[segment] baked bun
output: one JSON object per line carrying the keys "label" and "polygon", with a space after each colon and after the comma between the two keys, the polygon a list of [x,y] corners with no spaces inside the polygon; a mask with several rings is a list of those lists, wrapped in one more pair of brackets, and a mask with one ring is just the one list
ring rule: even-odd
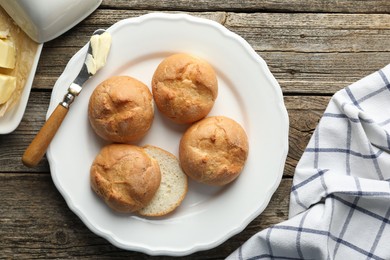
{"label": "baked bun", "polygon": [[179,161],[174,155],[158,147],[148,145],[144,147],[145,151],[153,158],[157,161],[160,167],[161,175],[161,184],[155,195],[149,204],[145,207],[138,211],[139,214],[145,216],[163,216],[175,210],[180,205],[188,191],[188,182],[186,174],[182,170],[180,166]]}
{"label": "baked bun", "polygon": [[145,152],[143,148],[127,144],[111,144],[102,148],[100,152],[96,157],[90,169],[90,179],[92,188],[106,203],[106,204],[117,212],[126,213],[134,212],[146,206],[152,199],[159,187],[161,179],[160,169],[158,163]]}
{"label": "baked bun", "polygon": [[181,124],[192,123],[205,117],[211,110],[217,97],[218,91],[218,85],[216,75],[212,67],[205,61],[195,57],[185,54],[176,54],[166,58],[160,63],[155,72],[152,79],[152,90],[154,99],[159,110],[163,114],[173,121]]}
{"label": "baked bun", "polygon": [[108,141],[123,143],[138,141],[147,133],[151,126],[154,116],[153,99],[150,91],[146,85],[134,78],[127,76],[114,76],[104,81],[96,87],[89,100],[88,113],[90,123],[97,135]]}
{"label": "baked bun", "polygon": [[184,133],[180,142],[179,153],[179,157],[182,168],[187,175],[193,179],[199,182],[210,185],[215,185],[219,186],[228,184],[238,177],[242,170],[246,161],[248,153],[248,138],[243,128],[238,123],[233,120],[223,116],[207,117],[193,125]]}

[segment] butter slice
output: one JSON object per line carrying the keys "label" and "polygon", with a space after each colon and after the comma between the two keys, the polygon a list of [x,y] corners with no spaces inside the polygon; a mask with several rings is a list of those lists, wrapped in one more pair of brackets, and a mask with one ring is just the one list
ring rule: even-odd
{"label": "butter slice", "polygon": [[12,41],[11,42],[8,38],[6,39],[0,39],[0,67],[11,69],[15,68],[16,56],[15,46],[14,45]]}
{"label": "butter slice", "polygon": [[0,104],[3,104],[7,102],[16,88],[16,77],[0,74]]}
{"label": "butter slice", "polygon": [[100,35],[96,35],[92,36],[90,42],[92,50],[92,55],[89,54],[87,55],[85,63],[87,67],[89,73],[93,75],[101,68],[105,65],[106,61],[111,45],[111,40],[112,42],[111,36],[108,32],[104,32],[104,33]]}

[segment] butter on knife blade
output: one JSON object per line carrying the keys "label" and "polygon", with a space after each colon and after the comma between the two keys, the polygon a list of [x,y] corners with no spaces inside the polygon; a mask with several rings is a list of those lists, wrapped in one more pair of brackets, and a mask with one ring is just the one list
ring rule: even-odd
{"label": "butter on knife blade", "polygon": [[101,68],[105,64],[111,43],[111,35],[102,29],[100,29],[94,32],[88,45],[88,48],[82,68],[77,76],[68,88],[68,93],[65,94],[63,101],[59,103],[41,129],[27,148],[22,158],[23,164],[29,167],[33,167],[37,165],[45,153],[51,141],[59,128],[76,96],[78,96],[82,89],[83,84]]}
{"label": "butter on knife blade", "polygon": [[108,54],[110,49],[111,43],[111,35],[107,32],[102,33],[104,34],[98,35],[93,35],[91,38],[90,43],[92,50],[92,55],[88,53],[85,62],[86,65],[89,73],[93,75],[101,68],[105,65]]}

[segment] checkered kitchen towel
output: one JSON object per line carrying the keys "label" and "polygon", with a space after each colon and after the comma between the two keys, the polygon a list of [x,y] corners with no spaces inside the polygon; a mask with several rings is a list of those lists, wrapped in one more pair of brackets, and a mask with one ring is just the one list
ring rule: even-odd
{"label": "checkered kitchen towel", "polygon": [[332,98],[296,168],[290,198],[290,206],[289,219],[256,234],[228,257],[230,259],[345,259],[349,260],[362,259],[390,259],[390,82],[390,64],[384,68],[337,92]]}

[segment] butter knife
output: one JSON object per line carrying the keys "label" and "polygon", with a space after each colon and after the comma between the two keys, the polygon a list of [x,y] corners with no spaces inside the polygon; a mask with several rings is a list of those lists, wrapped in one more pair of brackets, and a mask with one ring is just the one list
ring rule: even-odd
{"label": "butter knife", "polygon": [[[69,110],[70,106],[81,91],[84,83],[92,76],[96,73],[96,70],[91,70],[87,67],[91,65],[87,63],[93,55],[93,49],[90,41],[88,44],[88,50],[81,70],[78,75],[70,85],[68,89],[68,93],[64,96],[63,101],[59,103],[48,119],[35,137],[27,148],[23,155],[22,160],[23,164],[29,167],[33,167],[37,165],[40,161],[45,153],[50,143],[54,137],[62,122],[67,114]],[[103,29],[98,29],[93,33],[92,37],[95,35],[101,35],[106,31]]]}

